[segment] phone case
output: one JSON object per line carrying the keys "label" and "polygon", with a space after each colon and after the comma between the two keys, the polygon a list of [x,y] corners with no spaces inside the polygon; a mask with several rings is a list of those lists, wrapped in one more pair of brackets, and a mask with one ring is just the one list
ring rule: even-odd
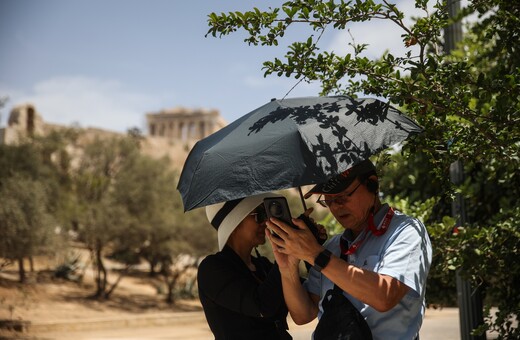
{"label": "phone case", "polygon": [[264,207],[266,211],[268,217],[274,217],[292,226],[292,221],[290,210],[287,201],[285,197],[269,197],[264,199]]}

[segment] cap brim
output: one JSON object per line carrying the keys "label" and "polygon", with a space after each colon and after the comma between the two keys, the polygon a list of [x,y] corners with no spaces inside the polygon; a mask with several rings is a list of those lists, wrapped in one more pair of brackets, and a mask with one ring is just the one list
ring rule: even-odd
{"label": "cap brim", "polygon": [[[305,200],[306,199],[315,194],[325,195],[333,195],[341,193],[344,190],[360,175],[368,173],[372,171],[376,171],[374,164],[368,159],[366,159],[341,173],[341,174],[331,177],[327,182],[318,184],[314,186],[311,190],[304,195]],[[337,182],[328,190],[324,190],[326,186],[331,186],[331,182],[335,181]],[[344,174],[348,172],[347,176]]]}

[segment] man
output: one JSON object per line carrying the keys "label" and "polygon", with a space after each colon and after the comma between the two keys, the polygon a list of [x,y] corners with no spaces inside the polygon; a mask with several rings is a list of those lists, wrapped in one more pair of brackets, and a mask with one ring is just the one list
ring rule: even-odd
{"label": "man", "polygon": [[[431,244],[424,225],[418,220],[403,214],[380,202],[378,191],[378,180],[375,168],[371,161],[365,160],[325,183],[317,185],[305,196],[320,195],[318,202],[328,207],[335,218],[346,230],[340,235],[333,236],[323,247],[319,245],[301,220],[293,219],[296,229],[272,218],[266,225],[281,238],[269,237],[281,272],[284,297],[293,320],[298,324],[304,324],[323,316],[322,302],[327,291],[337,285],[362,315],[368,324],[374,339],[417,339],[425,311],[425,292],[426,280],[431,262]],[[298,264],[301,259],[313,265],[304,284],[300,284],[298,273]]]}

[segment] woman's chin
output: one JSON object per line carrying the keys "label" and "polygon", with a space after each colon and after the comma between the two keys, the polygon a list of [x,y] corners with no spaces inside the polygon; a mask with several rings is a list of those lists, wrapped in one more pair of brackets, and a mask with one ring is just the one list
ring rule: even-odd
{"label": "woman's chin", "polygon": [[261,238],[260,236],[258,239],[257,246],[262,245],[266,243],[266,238],[264,233]]}

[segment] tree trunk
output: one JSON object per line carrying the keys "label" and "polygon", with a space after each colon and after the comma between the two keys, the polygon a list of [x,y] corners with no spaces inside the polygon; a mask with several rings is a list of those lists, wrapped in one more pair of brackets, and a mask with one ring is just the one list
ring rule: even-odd
{"label": "tree trunk", "polygon": [[176,285],[177,280],[179,276],[180,275],[176,275],[170,280],[166,279],[167,289],[167,295],[166,302],[169,304],[174,304],[175,302],[174,296],[173,292]]}
{"label": "tree trunk", "polygon": [[102,256],[102,252],[100,248],[99,247],[96,251],[96,260],[98,264],[98,297],[104,297],[106,291],[107,283],[107,274],[106,269],[103,262]]}
{"label": "tree trunk", "polygon": [[150,260],[149,263],[150,270],[149,275],[151,277],[155,277],[156,275],[156,270],[157,262],[152,260]]}
{"label": "tree trunk", "polygon": [[167,293],[166,302],[169,304],[174,304],[175,300],[173,292],[181,273],[185,271],[186,270],[184,270],[180,272],[176,272],[172,273],[171,271],[165,272],[163,270],[163,275],[167,288]]}
{"label": "tree trunk", "polygon": [[95,298],[104,298],[106,287],[106,283],[107,277],[106,270],[103,263],[102,256],[102,252],[100,247],[95,249],[91,249],[91,256],[93,264],[95,267],[95,272],[96,292],[94,295]]}
{"label": "tree trunk", "polygon": [[[108,300],[115,289],[123,277],[126,276],[126,275],[132,267],[132,265],[127,265],[123,271],[120,274],[116,281],[105,294],[104,297]],[[107,284],[108,286],[108,281]]]}
{"label": "tree trunk", "polygon": [[25,283],[26,281],[26,275],[24,265],[24,261],[23,257],[19,258],[18,259],[19,275],[19,279],[20,283]]}

